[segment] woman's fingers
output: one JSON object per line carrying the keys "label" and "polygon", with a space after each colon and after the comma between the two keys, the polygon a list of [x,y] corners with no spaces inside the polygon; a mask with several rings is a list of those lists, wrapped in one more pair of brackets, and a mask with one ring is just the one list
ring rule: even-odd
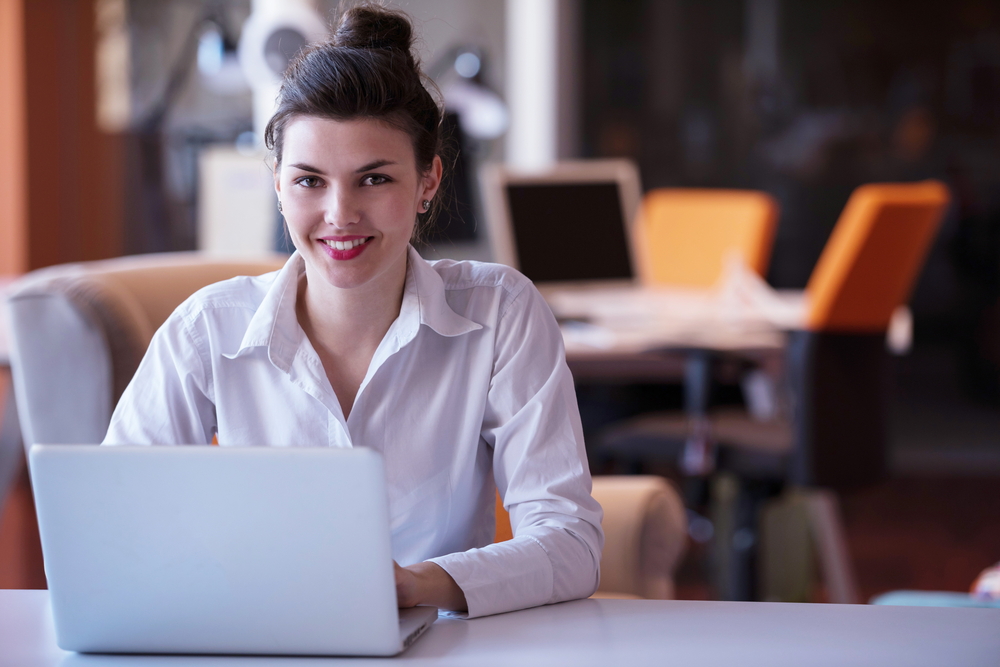
{"label": "woman's fingers", "polygon": [[406,608],[418,605],[417,594],[417,583],[416,576],[411,572],[405,568],[400,567],[394,560],[394,569],[398,608]]}
{"label": "woman's fingers", "polygon": [[435,563],[427,562],[418,563],[405,568],[394,562],[394,568],[398,607],[406,608],[424,604],[457,611],[467,611],[467,604],[464,593],[448,573]]}

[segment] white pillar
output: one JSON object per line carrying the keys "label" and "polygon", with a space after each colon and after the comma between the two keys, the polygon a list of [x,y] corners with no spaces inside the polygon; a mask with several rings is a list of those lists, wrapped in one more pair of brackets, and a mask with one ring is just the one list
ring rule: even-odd
{"label": "white pillar", "polygon": [[511,165],[520,168],[542,168],[556,161],[558,154],[558,126],[559,0],[507,0],[506,10],[506,95],[511,114],[511,122],[506,145],[506,161]]}

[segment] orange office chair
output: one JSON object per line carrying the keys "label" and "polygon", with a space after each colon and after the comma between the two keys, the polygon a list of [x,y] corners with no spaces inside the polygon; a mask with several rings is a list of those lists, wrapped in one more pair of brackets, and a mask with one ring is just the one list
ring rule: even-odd
{"label": "orange office chair", "polygon": [[[885,475],[885,418],[888,376],[885,334],[894,310],[908,299],[950,198],[947,188],[938,181],[909,184],[870,184],[857,188],[846,205],[805,289],[807,309],[804,331],[790,332],[786,358],[786,371],[792,414],[772,422],[755,421],[745,411],[723,411],[711,416],[711,434],[721,446],[720,455],[731,468],[746,472],[768,460],[774,465],[790,464],[790,479],[801,484],[836,487],[866,484]],[[739,458],[758,458],[756,466]],[[779,461],[775,454],[791,458]]]}
{"label": "orange office chair", "polygon": [[945,185],[936,180],[910,184],[871,184],[858,187],[849,200],[811,276],[806,289],[809,311],[806,328],[813,331],[884,333],[895,308],[906,302],[949,201],[949,194]]}
{"label": "orange office chair", "polygon": [[727,257],[734,252],[739,254],[747,266],[761,275],[766,274],[778,216],[778,204],[765,192],[742,190],[662,188],[650,191],[644,196],[639,215],[639,223],[636,230],[640,273],[647,284],[695,287],[711,287],[720,279]]}

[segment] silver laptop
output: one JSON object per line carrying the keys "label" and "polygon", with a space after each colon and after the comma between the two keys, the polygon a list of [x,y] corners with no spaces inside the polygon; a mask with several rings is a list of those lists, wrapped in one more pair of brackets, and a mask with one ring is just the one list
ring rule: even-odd
{"label": "silver laptop", "polygon": [[36,445],[30,452],[30,467],[58,644],[63,649],[84,652],[258,654],[277,655],[395,655],[411,644],[438,617],[436,608],[397,609],[383,466],[380,454],[368,449],[293,448],[151,447],[68,445]]}

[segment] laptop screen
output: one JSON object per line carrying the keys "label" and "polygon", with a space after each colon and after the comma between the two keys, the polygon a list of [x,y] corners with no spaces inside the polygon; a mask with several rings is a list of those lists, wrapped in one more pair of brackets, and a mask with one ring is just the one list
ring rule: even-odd
{"label": "laptop screen", "polygon": [[510,218],[519,268],[532,281],[539,282],[629,279],[633,277],[623,217],[620,189],[617,181],[609,180],[604,182],[560,183],[507,183],[506,188]]}

